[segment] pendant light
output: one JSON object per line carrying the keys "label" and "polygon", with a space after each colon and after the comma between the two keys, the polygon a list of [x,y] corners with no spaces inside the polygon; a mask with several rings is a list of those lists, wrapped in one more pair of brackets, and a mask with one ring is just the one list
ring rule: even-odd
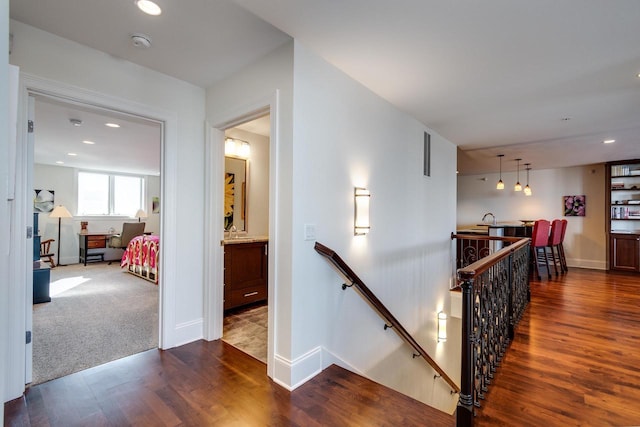
{"label": "pendant light", "polygon": [[522,191],[522,187],[519,181],[519,163],[522,159],[520,158],[515,159],[517,162],[517,181],[514,187],[514,191],[518,191],[516,192]]}
{"label": "pendant light", "polygon": [[530,165],[532,164],[528,163],[525,163],[527,174],[527,183],[525,187],[524,188],[524,193],[526,196],[530,196],[532,195],[532,191],[529,185],[529,171],[531,170]]}
{"label": "pendant light", "polygon": [[504,182],[502,181],[501,174],[501,167],[502,157],[504,157],[504,154],[500,154],[496,156],[499,158],[499,169],[500,167],[499,181],[497,182],[496,189],[501,190],[505,189],[504,188]]}

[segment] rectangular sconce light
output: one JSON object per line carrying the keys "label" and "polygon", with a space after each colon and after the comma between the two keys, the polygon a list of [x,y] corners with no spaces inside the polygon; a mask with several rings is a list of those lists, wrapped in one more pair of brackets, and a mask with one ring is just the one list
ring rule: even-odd
{"label": "rectangular sconce light", "polygon": [[354,221],[354,235],[366,235],[370,230],[369,210],[370,192],[365,188],[356,187],[354,191],[355,206]]}
{"label": "rectangular sconce light", "polygon": [[447,333],[446,329],[447,317],[446,313],[442,311],[441,310],[438,314],[438,337],[437,341],[440,342],[445,342],[447,339]]}

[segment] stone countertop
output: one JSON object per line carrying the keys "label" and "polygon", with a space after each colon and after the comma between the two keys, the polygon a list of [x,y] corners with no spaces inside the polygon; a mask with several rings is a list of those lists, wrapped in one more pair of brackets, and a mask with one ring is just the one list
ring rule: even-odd
{"label": "stone countertop", "polygon": [[484,228],[466,228],[458,229],[456,230],[456,234],[465,234],[484,235],[488,235],[488,228],[486,227]]}
{"label": "stone countertop", "polygon": [[464,226],[461,228],[456,230],[456,234],[465,234],[488,235],[489,233],[489,229],[514,228],[514,227],[519,228],[527,226],[532,226],[527,221],[526,225],[523,221],[507,221],[503,222],[499,222],[495,225],[490,223],[477,224],[474,226]]}
{"label": "stone countertop", "polygon": [[518,227],[525,227],[526,224],[522,222],[505,222],[503,223],[499,223],[495,225],[491,224],[484,224],[482,225],[487,226],[490,228],[497,228]]}
{"label": "stone countertop", "polygon": [[268,236],[241,236],[234,238],[226,238],[220,242],[222,246],[232,244],[252,243],[263,242],[268,242],[269,239]]}

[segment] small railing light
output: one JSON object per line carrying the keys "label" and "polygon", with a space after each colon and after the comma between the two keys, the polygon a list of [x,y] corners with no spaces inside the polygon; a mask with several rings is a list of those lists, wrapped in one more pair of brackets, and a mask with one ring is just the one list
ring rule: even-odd
{"label": "small railing light", "polygon": [[445,312],[441,311],[438,314],[438,342],[445,342],[447,339],[447,329],[446,331],[447,316]]}

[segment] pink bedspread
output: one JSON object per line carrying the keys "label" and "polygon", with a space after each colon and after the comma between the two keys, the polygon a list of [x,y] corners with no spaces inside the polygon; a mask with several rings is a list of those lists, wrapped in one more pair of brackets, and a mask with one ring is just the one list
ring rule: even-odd
{"label": "pink bedspread", "polygon": [[147,267],[153,269],[157,268],[157,264],[159,248],[159,236],[153,235],[143,235],[134,237],[129,243],[121,259],[121,267],[127,267],[130,265]]}

